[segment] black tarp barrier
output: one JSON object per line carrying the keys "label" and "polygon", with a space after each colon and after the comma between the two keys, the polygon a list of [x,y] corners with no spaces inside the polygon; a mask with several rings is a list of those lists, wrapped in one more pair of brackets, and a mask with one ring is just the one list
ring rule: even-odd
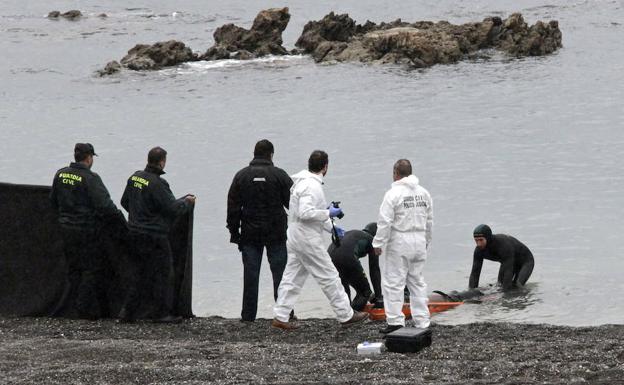
{"label": "black tarp barrier", "polygon": [[[53,315],[71,317],[75,316],[75,310],[61,305],[67,289],[66,268],[64,261],[62,239],[56,213],[52,209],[48,196],[52,187],[0,183],[0,315],[23,316],[49,316]],[[105,264],[104,276],[105,288],[108,295],[110,316],[117,315],[122,305],[126,290],[127,264],[130,257],[126,228],[118,225],[108,224],[101,228],[98,235]],[[169,237],[174,257],[174,274],[175,280],[174,313],[183,317],[192,317],[192,253],[193,209],[177,219],[173,225]],[[150,305],[142,302],[138,315],[140,317],[150,313]]]}

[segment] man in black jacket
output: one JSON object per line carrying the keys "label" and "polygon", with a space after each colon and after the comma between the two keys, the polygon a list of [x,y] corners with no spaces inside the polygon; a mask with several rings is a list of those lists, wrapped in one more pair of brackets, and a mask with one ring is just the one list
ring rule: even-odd
{"label": "man in black jacket", "polygon": [[64,247],[64,254],[68,271],[68,288],[55,313],[68,312],[71,316],[74,309],[80,318],[96,319],[108,315],[108,307],[102,274],[104,266],[102,248],[98,241],[98,233],[101,227],[109,221],[118,221],[125,224],[125,218],[112,201],[107,190],[98,174],[92,172],[93,158],[96,154],[91,143],[76,143],[74,151],[74,161],[67,167],[58,170],[54,178],[50,195],[50,201],[58,215]]}
{"label": "man in black jacket", "polygon": [[272,160],[274,152],[273,144],[265,139],[255,143],[254,158],[247,167],[243,168],[235,175],[228,193],[227,212],[227,227],[230,233],[230,242],[237,244],[242,254],[244,269],[244,284],[241,320],[251,322],[255,320],[257,311],[259,278],[263,249],[266,248],[273,279],[274,299],[277,299],[277,293],[287,261],[286,239],[287,217],[284,208],[288,209],[292,180],[285,171],[273,165]]}
{"label": "man in black jacket", "polygon": [[374,222],[369,224],[362,230],[355,230],[347,231],[341,240],[339,246],[333,243],[329,245],[328,252],[333,262],[337,269],[346,293],[351,300],[350,286],[356,290],[356,297],[352,300],[351,305],[354,310],[361,311],[371,298],[373,293],[365,272],[359,259],[368,256],[369,260],[369,270],[371,275],[371,279],[375,294],[375,298],[373,302],[378,301],[382,301],[381,286],[381,275],[379,265],[379,258],[374,252],[372,245],[372,241],[376,233],[377,226]]}
{"label": "man in black jacket", "polygon": [[120,203],[129,213],[128,227],[130,231],[133,259],[131,266],[133,281],[130,285],[126,302],[120,314],[121,320],[132,321],[139,303],[147,301],[153,308],[151,318],[157,322],[177,322],[181,318],[173,316],[173,295],[174,285],[172,252],[168,237],[170,228],[175,218],[185,213],[195,202],[195,196],[188,195],[176,200],[170,189],[168,182],[160,176],[164,174],[167,152],[158,146],[148,152],[148,163],[144,171],[136,171],[128,180]]}
{"label": "man in black jacket", "polygon": [[476,245],[473,256],[473,262],[471,274],[469,280],[469,288],[474,288],[478,287],[483,260],[486,259],[502,263],[501,264],[498,275],[498,282],[505,291],[509,290],[515,287],[525,285],[531,274],[534,266],[534,259],[532,254],[528,247],[513,237],[505,234],[493,234],[489,226],[483,224],[476,227],[473,232]]}

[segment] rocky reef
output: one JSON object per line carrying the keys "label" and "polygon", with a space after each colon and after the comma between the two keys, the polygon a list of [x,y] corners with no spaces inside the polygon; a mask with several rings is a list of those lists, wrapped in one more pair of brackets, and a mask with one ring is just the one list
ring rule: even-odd
{"label": "rocky reef", "polygon": [[455,25],[445,21],[421,21],[413,23],[404,22],[400,19],[388,23],[384,22],[378,24],[368,21],[360,26],[346,14],[337,15],[332,12],[319,21],[309,21],[295,44],[297,48],[290,52],[283,46],[282,34],[290,19],[289,8],[272,8],[260,12],[256,17],[251,28],[246,29],[230,23],[217,28],[214,33],[214,45],[202,54],[195,53],[181,41],[158,42],[152,45],[138,44],[119,62],[113,61],[97,73],[102,76],[113,74],[125,67],[132,70],[155,70],[191,61],[232,59],[247,60],[269,55],[287,55],[291,53],[310,54],[316,62],[358,62],[388,64],[399,64],[419,68],[440,64],[455,63],[483,49],[497,49],[515,57],[547,55],[562,47],[562,35],[557,21],[537,22],[529,27],[520,13],[515,13],[504,19],[489,16],[482,21]]}
{"label": "rocky reef", "polygon": [[134,47],[121,59],[121,63],[114,61],[108,62],[104,69],[96,71],[101,76],[111,75],[120,71],[124,67],[135,71],[156,70],[166,67],[174,66],[182,63],[199,60],[197,54],[192,52],[193,51],[182,42],[174,40],[159,42],[152,45],[138,44]]}
{"label": "rocky reef", "polygon": [[288,8],[275,8],[261,11],[256,17],[250,30],[245,29],[232,24],[227,24],[220,27],[214,32],[214,38],[215,42],[214,46],[208,49],[200,58],[202,60],[210,60],[227,59],[231,58],[245,60],[270,55],[286,55],[290,52],[283,47],[282,34],[288,24],[290,17]]}
{"label": "rocky reef", "polygon": [[124,67],[135,71],[155,70],[188,62],[200,60],[208,60],[233,59],[246,60],[269,55],[286,55],[290,53],[282,45],[282,34],[290,19],[288,8],[274,8],[261,11],[256,17],[250,30],[231,24],[226,24],[216,29],[213,36],[216,43],[203,54],[193,53],[191,49],[182,42],[173,40],[164,42],[158,42],[152,45],[138,44],[129,51],[120,62],[114,61],[109,62],[104,69],[98,70],[97,74],[101,76],[111,75],[118,72]]}
{"label": "rocky reef", "polygon": [[127,68],[138,71],[143,70],[153,70],[176,65],[186,62],[198,60],[198,56],[188,47],[182,42],[174,40],[159,42],[152,45],[139,44],[132,48],[121,60],[121,65]]}
{"label": "rocky reef", "polygon": [[456,25],[443,21],[435,23],[428,21],[409,23],[399,20],[389,23],[376,24],[369,21],[362,25],[357,25],[347,14],[337,15],[332,12],[319,21],[312,21],[306,24],[303,31],[296,44],[303,52],[312,55],[316,62],[336,61],[340,62],[351,61],[383,63],[405,64],[416,67],[428,67],[439,63],[444,64],[457,62],[468,55],[482,49],[492,48],[501,50],[515,56],[533,56],[549,54],[561,47],[562,36],[556,20],[546,23],[540,21],[529,27],[520,14],[516,13],[504,20],[498,17],[489,17],[480,22]]}

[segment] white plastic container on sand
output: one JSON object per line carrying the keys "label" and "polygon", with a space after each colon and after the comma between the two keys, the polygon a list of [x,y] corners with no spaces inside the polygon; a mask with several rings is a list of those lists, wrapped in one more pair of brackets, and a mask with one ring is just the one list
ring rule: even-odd
{"label": "white plastic container on sand", "polygon": [[357,349],[357,353],[360,355],[369,355],[380,354],[382,353],[383,343],[381,342],[371,342],[365,341],[362,343],[358,344]]}

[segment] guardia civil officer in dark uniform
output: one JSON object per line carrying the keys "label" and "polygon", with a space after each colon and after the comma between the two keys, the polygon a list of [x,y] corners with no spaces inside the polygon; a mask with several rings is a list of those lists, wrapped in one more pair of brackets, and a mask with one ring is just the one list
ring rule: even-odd
{"label": "guardia civil officer in dark uniform", "polygon": [[[379,258],[374,252],[372,242],[377,230],[377,224],[373,222],[368,224],[363,230],[355,230],[347,231],[338,246],[334,243],[330,244],[328,251],[332,260],[338,271],[343,285],[348,296],[351,300],[350,286],[355,289],[356,295],[350,304],[354,310],[361,311],[369,301],[374,302],[383,300],[381,289],[381,275],[379,265]],[[359,259],[368,256],[369,268],[375,295],[372,299],[372,291],[365,272]]]}
{"label": "guardia civil officer in dark uniform", "polygon": [[98,243],[98,231],[108,221],[117,221],[125,223],[123,215],[113,202],[99,175],[91,171],[96,154],[92,145],[88,143],[76,143],[74,150],[74,161],[67,167],[58,170],[54,177],[50,199],[52,206],[57,212],[60,225],[68,274],[68,285],[63,299],[55,311],[56,315],[62,313],[72,316],[75,311],[80,318],[96,319],[108,315],[108,307],[103,279],[104,256]]}
{"label": "guardia civil officer in dark uniform", "polygon": [[488,225],[482,224],[474,228],[473,235],[476,245],[473,256],[473,262],[471,274],[469,280],[469,285],[470,289],[478,287],[481,270],[484,259],[495,261],[501,264],[498,275],[498,283],[502,286],[503,290],[509,290],[516,287],[525,285],[531,274],[534,266],[534,259],[532,254],[528,247],[514,237],[503,234],[492,234],[492,231]]}
{"label": "guardia civil officer in dark uniform", "polygon": [[120,203],[129,213],[128,225],[130,237],[133,263],[131,267],[134,284],[130,286],[126,302],[120,314],[120,318],[125,321],[133,321],[139,302],[148,301],[153,308],[151,318],[157,322],[176,322],[181,320],[173,315],[174,284],[173,257],[168,235],[171,225],[175,218],[185,213],[195,202],[195,196],[189,194],[179,199],[174,197],[166,180],[162,178],[168,153],[161,147],[155,147],[148,152],[148,164],[144,170],[135,172],[128,180]]}
{"label": "guardia civil officer in dark uniform", "polygon": [[274,145],[265,139],[257,142],[254,151],[254,158],[247,167],[243,168],[235,175],[228,193],[227,208],[227,227],[230,233],[230,242],[238,244],[244,268],[244,283],[241,320],[250,322],[256,319],[260,270],[263,250],[266,249],[273,280],[274,299],[277,299],[278,290],[287,261],[286,237],[287,223],[287,215],[285,211],[289,207],[290,191],[293,182],[285,171],[273,165]]}

